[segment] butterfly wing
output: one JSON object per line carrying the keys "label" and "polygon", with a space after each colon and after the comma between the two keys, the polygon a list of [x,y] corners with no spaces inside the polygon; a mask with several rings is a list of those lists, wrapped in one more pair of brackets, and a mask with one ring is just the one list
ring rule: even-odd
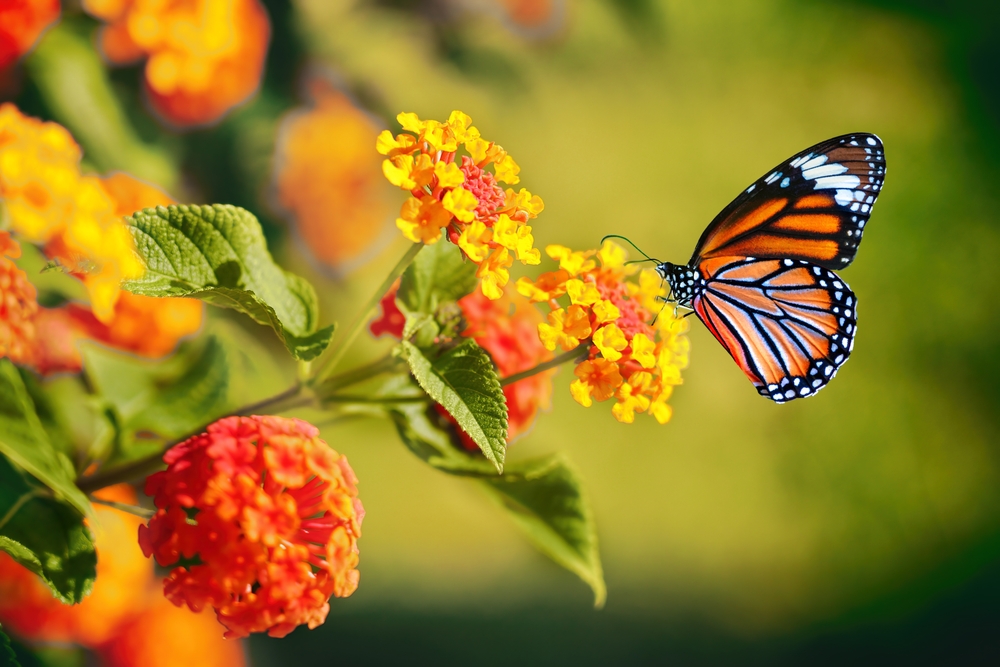
{"label": "butterfly wing", "polygon": [[833,271],[802,260],[778,259],[763,260],[731,257],[706,260],[699,269],[707,282],[704,291],[694,298],[692,304],[700,319],[732,356],[761,394],[779,403],[815,394],[827,384],[850,355],[856,330],[856,296]]}
{"label": "butterfly wing", "polygon": [[853,262],[865,225],[884,182],[885,170],[884,150],[881,140],[873,134],[857,133],[833,138],[806,149],[777,166],[748,188],[719,214],[705,230],[689,263],[692,267],[706,259],[737,256],[758,258],[803,260],[830,269],[841,269]]}

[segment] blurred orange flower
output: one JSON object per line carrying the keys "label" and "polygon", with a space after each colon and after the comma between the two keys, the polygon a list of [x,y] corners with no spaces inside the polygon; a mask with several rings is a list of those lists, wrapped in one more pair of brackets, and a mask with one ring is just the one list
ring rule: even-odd
{"label": "blurred orange flower", "polygon": [[307,85],[313,102],[312,108],[296,110],[285,117],[279,128],[274,161],[274,182],[277,204],[288,214],[305,246],[322,263],[335,269],[348,270],[364,262],[378,248],[380,240],[388,241],[391,237],[391,188],[379,175],[381,159],[369,149],[380,131],[376,123],[322,77],[310,78]]}
{"label": "blurred orange flower", "polygon": [[[154,667],[180,664],[189,667],[242,666],[246,663],[239,643],[227,641],[220,637],[215,619],[207,615],[195,615],[175,607],[163,598],[159,591],[153,569],[135,541],[141,518],[101,505],[95,505],[98,521],[92,527],[98,552],[97,578],[92,593],[78,605],[69,606],[61,604],[36,576],[4,553],[0,553],[0,623],[27,641],[73,643],[94,649],[108,667]],[[135,505],[137,495],[129,485],[119,485],[95,493],[100,499]]]}
{"label": "blurred orange flower", "polygon": [[0,70],[9,66],[30,50],[45,29],[58,19],[60,11],[60,0],[0,0]]}
{"label": "blurred orange flower", "polygon": [[[138,517],[96,504],[97,524],[91,526],[98,554],[97,579],[90,595],[77,605],[70,606],[60,603],[36,576],[0,551],[0,623],[25,639],[36,641],[72,642],[93,648],[109,640],[119,632],[121,624],[142,610],[155,586],[154,572],[134,540],[141,521]],[[125,484],[100,490],[96,495],[102,499],[131,504],[137,502],[134,490]]]}
{"label": "blurred orange flower", "polygon": [[116,211],[115,202],[97,177],[81,175],[79,168],[81,152],[69,133],[61,126],[25,116],[11,103],[0,105],[0,197],[4,202],[11,230],[25,241],[43,245],[47,255],[83,281],[87,289],[94,314],[102,322],[110,322],[119,293],[121,280],[139,277],[144,271],[129,233]]}
{"label": "blurred orange flower", "polygon": [[246,660],[240,643],[221,638],[217,621],[210,614],[192,614],[189,610],[176,607],[158,593],[142,613],[123,625],[113,639],[97,650],[106,667],[218,667],[244,667]]}
{"label": "blurred orange flower", "polygon": [[[212,606],[229,639],[264,631],[281,638],[303,623],[313,629],[324,622],[329,611],[329,596],[346,597],[354,593],[359,581],[357,542],[364,511],[357,497],[357,479],[347,461],[318,437],[318,429],[304,421],[270,416],[227,417],[209,425],[206,432],[189,439],[164,453],[167,469],[147,477],[145,492],[153,498],[158,512],[139,531],[139,542],[145,555],[154,557],[161,566],[172,568],[164,583],[164,595],[172,602],[196,612]],[[188,521],[191,511],[197,511],[197,522]]]}
{"label": "blurred orange flower", "polygon": [[153,106],[167,120],[178,125],[199,125],[217,121],[232,108],[248,99],[258,86],[262,75],[270,33],[270,23],[266,12],[259,0],[82,0],[85,11],[109,24],[101,32],[100,43],[103,53],[112,63],[127,64],[146,57],[145,85]]}
{"label": "blurred orange flower", "polygon": [[[78,171],[79,149],[62,127],[21,116],[10,104],[0,108],[0,197],[4,197],[13,229],[28,240],[44,244],[46,254],[68,265],[72,262],[85,270],[92,268],[88,254],[109,234],[113,252],[129,266],[138,260],[131,249],[131,239],[120,218],[142,208],[174,203],[165,192],[121,172],[103,178],[81,177]],[[27,282],[26,276],[7,259],[0,259],[0,293],[4,294],[0,310],[0,355],[44,373],[81,370],[81,359],[75,343],[83,337],[150,357],[160,357],[172,351],[181,337],[197,332],[201,325],[204,308],[199,301],[186,299],[155,299],[122,292],[113,278],[115,271],[102,278],[95,297],[105,302],[88,308],[74,303],[56,309],[37,308],[34,287]],[[102,230],[94,230],[94,221],[79,213],[79,208],[88,196],[100,202]],[[0,255],[19,256],[18,244],[5,234]],[[73,273],[87,284],[92,273]],[[105,303],[112,298],[106,287],[115,291],[110,309]]]}

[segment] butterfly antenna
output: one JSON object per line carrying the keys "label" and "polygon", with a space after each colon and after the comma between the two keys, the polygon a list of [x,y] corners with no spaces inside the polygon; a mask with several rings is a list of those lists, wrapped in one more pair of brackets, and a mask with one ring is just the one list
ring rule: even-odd
{"label": "butterfly antenna", "polygon": [[611,235],[607,235],[601,239],[601,243],[603,246],[604,241],[610,238],[617,238],[623,240],[629,244],[644,256],[647,260],[637,260],[640,261],[653,261],[659,263],[659,260],[653,258],[648,255],[635,245],[632,241],[625,237],[620,235],[612,234]]}

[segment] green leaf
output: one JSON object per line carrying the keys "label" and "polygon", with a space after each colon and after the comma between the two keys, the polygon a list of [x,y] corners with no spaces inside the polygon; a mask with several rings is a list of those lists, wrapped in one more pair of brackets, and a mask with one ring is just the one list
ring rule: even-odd
{"label": "green leaf", "polygon": [[43,427],[23,381],[16,367],[8,359],[1,359],[0,364],[0,452],[21,468],[31,474],[84,515],[91,514],[91,506],[85,495],[75,486],[76,471],[68,458],[54,448]]}
{"label": "green leaf", "polygon": [[594,593],[596,607],[602,607],[607,596],[598,546],[595,522],[578,477],[560,454],[538,459],[511,464],[503,476],[482,479],[482,483],[507,511],[514,522],[537,548],[557,563],[575,574],[591,587]]}
{"label": "green leaf", "polygon": [[0,627],[0,667],[21,667],[19,662],[8,637]]}
{"label": "green leaf", "polygon": [[[175,439],[188,434],[230,410],[231,402],[229,397],[230,377],[229,353],[216,335],[211,335],[194,344],[187,344],[166,362],[153,363],[94,344],[80,345],[88,380],[112,413],[119,430],[117,448],[110,462],[119,463],[146,454],[149,447],[162,448],[162,441]],[[150,442],[145,433],[153,433],[161,439],[156,442]]]}
{"label": "green leaf", "polygon": [[161,389],[148,407],[126,421],[123,427],[133,431],[148,430],[171,439],[180,437],[226,413],[228,405],[229,369],[226,352],[219,340],[213,336],[209,338],[202,352],[190,366],[187,372],[173,383]]}
{"label": "green leaf", "polygon": [[476,286],[476,265],[465,260],[461,251],[455,244],[442,242],[426,245],[419,253],[403,275],[397,295],[397,304],[409,313],[433,314],[441,303],[457,300],[473,291]]}
{"label": "green leaf", "polygon": [[471,339],[465,339],[455,347],[448,350],[432,361],[415,345],[405,340],[401,343],[402,350],[418,383],[431,398],[444,407],[480,448],[488,460],[502,473],[506,449],[507,421],[507,406],[499,380],[490,355]]}
{"label": "green leaf", "polygon": [[497,476],[492,466],[483,457],[467,455],[453,436],[454,425],[443,420],[432,407],[419,403],[393,405],[389,413],[404,443],[416,455],[430,465],[448,474],[477,478],[509,514],[515,523],[541,552],[578,576],[593,589],[597,606],[602,606],[606,595],[593,515],[582,492],[580,480],[560,455],[507,464],[503,476]]}
{"label": "green leaf", "polygon": [[7,458],[0,456],[0,549],[11,555],[16,561],[36,574],[49,586],[60,600],[68,604],[79,603],[90,591],[96,576],[96,554],[90,533],[84,524],[82,515],[68,504],[51,496],[51,492],[24,473],[16,469]]}
{"label": "green leaf", "polygon": [[186,296],[199,299],[220,307],[235,309],[248,315],[258,323],[272,327],[295,358],[308,361],[320,355],[330,342],[334,329],[332,325],[318,330],[318,299],[312,286],[305,278],[283,271],[271,258],[258,220],[243,208],[226,205],[199,206],[174,205],[145,209],[126,219],[147,269],[143,277],[126,283],[123,287],[136,294],[158,297]]}
{"label": "green leaf", "polygon": [[389,414],[404,444],[417,456],[433,467],[452,475],[479,477],[496,477],[496,469],[490,462],[477,454],[474,456],[462,450],[452,434],[454,425],[444,421],[434,408],[426,403],[396,404],[389,410]]}

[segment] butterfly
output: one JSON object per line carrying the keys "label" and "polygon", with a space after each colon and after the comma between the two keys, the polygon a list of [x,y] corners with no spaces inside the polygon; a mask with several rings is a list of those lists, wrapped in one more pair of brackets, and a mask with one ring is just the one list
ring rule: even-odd
{"label": "butterfly", "polygon": [[835,271],[849,265],[854,259],[873,206],[884,183],[886,165],[882,141],[873,134],[857,133],[831,138],[790,157],[746,189],[714,218],[703,232],[686,266],[657,261],[656,270],[671,287],[667,301],[692,310],[725,348],[761,394],[778,403],[811,396],[827,385],[851,354],[857,329],[857,297]]}

